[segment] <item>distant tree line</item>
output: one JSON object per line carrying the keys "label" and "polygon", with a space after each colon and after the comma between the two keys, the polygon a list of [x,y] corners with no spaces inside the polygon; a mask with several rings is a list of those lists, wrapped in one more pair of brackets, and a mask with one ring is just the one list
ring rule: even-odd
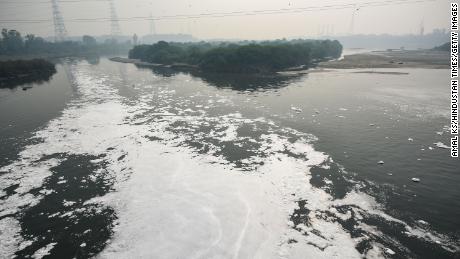
{"label": "distant tree line", "polygon": [[451,47],[450,42],[447,42],[439,46],[434,47],[433,50],[444,51],[450,51],[451,49]]}
{"label": "distant tree line", "polygon": [[278,71],[289,68],[302,66],[309,67],[317,61],[341,57],[342,50],[342,46],[338,41],[324,40],[293,40],[291,41],[281,40],[275,41],[253,42],[227,43],[209,43],[205,42],[195,43],[169,43],[162,41],[152,45],[143,45],[135,46],[129,53],[129,57],[135,59],[139,59],[146,62],[165,64],[185,63],[185,64],[197,66],[204,71],[219,72],[244,73],[257,73]]}
{"label": "distant tree line", "polygon": [[74,56],[100,54],[125,53],[132,47],[130,42],[119,43],[115,41],[108,40],[103,43],[96,42],[95,38],[87,35],[83,36],[81,41],[74,41],[52,42],[47,41],[40,37],[30,34],[23,37],[20,32],[13,30],[2,29],[0,41],[0,55],[11,56],[25,56],[29,55],[40,56]]}
{"label": "distant tree line", "polygon": [[339,36],[323,36],[328,38],[332,38],[340,41],[344,48],[354,48],[377,49],[400,49],[402,46],[406,49],[430,49],[434,46],[440,45],[450,40],[450,33],[444,29],[434,29],[433,32],[426,34],[414,34],[398,35],[382,34],[378,35],[374,34],[358,34]]}

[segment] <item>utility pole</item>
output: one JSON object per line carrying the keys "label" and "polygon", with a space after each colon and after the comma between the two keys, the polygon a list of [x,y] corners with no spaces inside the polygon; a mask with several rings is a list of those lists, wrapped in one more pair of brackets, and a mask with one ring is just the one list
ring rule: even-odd
{"label": "utility pole", "polygon": [[52,3],[53,15],[53,19],[55,34],[55,42],[65,41],[67,37],[67,31],[64,22],[63,18],[59,9],[58,1],[56,0],[52,0],[51,3]]}

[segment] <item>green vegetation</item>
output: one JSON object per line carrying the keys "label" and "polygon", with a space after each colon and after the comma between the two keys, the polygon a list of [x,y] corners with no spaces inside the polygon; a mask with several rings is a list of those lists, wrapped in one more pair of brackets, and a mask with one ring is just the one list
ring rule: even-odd
{"label": "green vegetation", "polygon": [[130,42],[120,43],[112,40],[108,40],[103,43],[97,43],[93,37],[86,35],[82,37],[82,41],[49,42],[32,34],[29,34],[24,37],[16,30],[10,30],[4,29],[1,31],[0,46],[0,55],[5,56],[28,56],[51,57],[75,56],[98,55],[120,53],[126,53],[132,46]]}
{"label": "green vegetation", "polygon": [[450,51],[450,42],[447,42],[439,46],[434,47],[433,50],[444,51]]}
{"label": "green vegetation", "polygon": [[281,40],[276,41],[227,43],[214,44],[202,42],[200,43],[169,43],[162,41],[152,45],[142,45],[134,47],[129,53],[129,58],[136,59],[147,62],[162,64],[174,64],[181,63],[199,67],[202,71],[216,72],[239,73],[264,73],[278,71],[295,67],[302,67],[307,68],[322,60],[337,58],[341,55],[342,50],[342,46],[338,41],[322,40],[295,40],[291,41]]}
{"label": "green vegetation", "polygon": [[52,63],[42,59],[34,59],[32,60],[22,60],[4,61],[0,61],[0,88],[9,87],[13,87],[21,84],[28,83],[36,81],[46,81],[56,72],[55,65]]}

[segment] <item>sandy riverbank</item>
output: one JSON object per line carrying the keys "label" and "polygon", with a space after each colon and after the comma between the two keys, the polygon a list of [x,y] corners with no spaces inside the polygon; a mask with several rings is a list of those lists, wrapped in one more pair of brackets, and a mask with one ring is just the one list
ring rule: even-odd
{"label": "sandy riverbank", "polygon": [[449,68],[449,53],[444,51],[422,50],[397,50],[393,51],[376,51],[365,53],[346,55],[343,59],[320,63],[318,67],[325,68],[343,69],[362,68],[421,68],[444,69]]}

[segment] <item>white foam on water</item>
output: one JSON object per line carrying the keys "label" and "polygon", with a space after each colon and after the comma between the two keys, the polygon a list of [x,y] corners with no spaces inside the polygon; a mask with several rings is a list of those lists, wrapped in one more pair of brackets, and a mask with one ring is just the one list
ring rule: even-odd
{"label": "white foam on water", "polygon": [[291,106],[291,110],[295,111],[297,113],[301,113],[302,111],[302,109],[294,106]]}
{"label": "white foam on water", "polygon": [[441,142],[437,142],[433,144],[435,145],[439,148],[447,149],[451,149],[451,147]]}
{"label": "white foam on water", "polygon": [[114,206],[119,210],[120,223],[115,229],[115,237],[107,249],[100,256],[104,258],[144,258],[151,257],[174,258],[234,258],[250,258],[258,255],[262,258],[274,257],[281,228],[285,225],[285,220],[276,205],[276,197],[267,196],[258,176],[240,174],[236,174],[224,166],[194,159],[186,152],[151,142],[129,152],[137,157],[132,162],[134,172],[130,179],[112,198],[115,202]]}
{"label": "white foam on water", "polygon": [[233,141],[237,139],[237,134],[238,126],[233,124],[229,124],[231,125],[228,125],[226,130],[223,133],[221,139],[220,137],[220,141]]}
{"label": "white foam on water", "polygon": [[0,220],[0,258],[13,258],[14,254],[17,250],[22,240],[21,236],[19,232],[20,228],[19,223],[15,218],[7,217]]}
{"label": "white foam on water", "polygon": [[[0,188],[5,188],[19,183],[19,187],[15,189],[15,193],[0,201],[0,216],[14,215],[21,208],[25,209],[38,203],[43,196],[50,193],[49,191],[36,196],[28,192],[34,188],[40,187],[45,179],[51,175],[50,168],[59,165],[60,160],[55,158],[42,161],[39,160],[46,156],[60,153],[79,154],[92,154],[97,155],[105,152],[108,146],[117,145],[116,141],[126,135],[123,125],[123,118],[128,115],[126,110],[121,107],[119,101],[107,94],[115,92],[109,87],[104,84],[104,79],[96,80],[80,71],[75,78],[83,97],[70,104],[60,117],[49,122],[45,128],[36,132],[35,137],[42,139],[40,143],[27,146],[19,155],[21,159],[0,169],[2,171],[10,172],[0,176]],[[10,239],[10,233],[19,233],[20,228],[19,224],[1,224],[0,229],[0,240],[8,239],[12,242],[16,241],[16,247],[19,247],[19,239]],[[2,221],[12,218],[8,217]]]}
{"label": "white foam on water", "polygon": [[39,259],[40,259],[46,256],[47,255],[49,255],[49,253],[54,247],[57,243],[51,243],[37,250],[32,256],[32,258]]}
{"label": "white foam on water", "polygon": [[[252,124],[256,122],[274,126],[273,122],[262,118],[248,119],[239,113],[209,118],[203,110],[197,114],[193,111],[174,107],[177,113],[172,112],[169,104],[151,111],[150,96],[145,96],[135,103],[125,103],[105,77],[90,76],[89,67],[82,66],[74,77],[82,96],[68,107],[61,116],[36,133],[44,142],[28,146],[20,155],[20,160],[2,169],[12,172],[0,178],[7,187],[19,182],[18,193],[9,197],[0,204],[0,212],[17,210],[20,204],[32,205],[42,197],[32,197],[27,193],[32,188],[42,185],[44,179],[51,174],[50,168],[59,164],[58,159],[35,162],[44,156],[59,153],[100,155],[106,153],[107,169],[117,180],[114,187],[115,191],[86,203],[104,203],[115,208],[118,218],[113,237],[106,248],[98,257],[105,258],[359,258],[363,256],[354,248],[361,238],[353,238],[339,223],[324,217],[324,212],[330,212],[338,219],[348,219],[351,212],[340,212],[334,207],[352,204],[354,212],[358,215],[363,212],[375,214],[386,220],[404,224],[410,235],[416,235],[424,230],[412,228],[403,222],[384,213],[373,197],[357,191],[350,192],[342,199],[335,200],[324,190],[310,185],[310,169],[315,166],[324,166],[326,161],[331,160],[328,155],[315,150],[312,144],[314,137],[285,127],[278,132],[268,132],[257,140],[238,136],[238,128],[244,123]],[[208,135],[218,141],[257,141],[260,145],[255,156],[244,160],[252,172],[248,173],[233,165],[220,155],[216,155],[221,147],[211,146],[208,153],[199,155],[183,143],[191,139],[202,140],[203,136],[187,133],[174,132],[169,129],[177,122],[186,122],[188,126],[174,126],[176,130],[189,130],[205,123],[223,131],[224,135],[217,132]],[[9,216],[0,221],[0,240],[10,240],[0,245],[6,255],[12,254],[21,245],[18,222]],[[306,201],[305,207],[310,211],[308,224],[301,223],[294,229],[290,216],[302,200]],[[384,249],[375,243],[375,248],[367,252],[374,257],[383,256]],[[164,94],[164,100],[170,100],[175,92],[157,88],[155,94]],[[211,103],[233,103],[222,97]],[[161,138],[163,142],[151,141],[145,136]],[[298,137],[294,142],[288,138],[289,133]],[[129,168],[129,178],[122,172],[124,168]],[[156,116],[161,116],[162,120],[148,121]],[[359,227],[370,229],[363,223],[358,221]],[[117,159],[124,154],[123,160]],[[292,157],[287,152],[297,155]],[[12,173],[16,171],[29,173]]]}
{"label": "white foam on water", "polygon": [[[318,258],[329,258],[335,255],[340,255],[344,258],[360,258],[360,254],[353,248],[356,244],[338,223],[325,221],[319,217],[315,218],[311,227],[305,227],[307,232],[318,230],[322,235],[304,235],[292,229],[288,218],[297,205],[297,199],[309,199],[309,209],[326,209],[332,198],[322,190],[311,187],[306,176],[309,167],[323,162],[328,156],[314,150],[310,145],[297,143],[289,148],[298,154],[305,154],[309,159],[303,163],[284,154],[274,154],[253,174],[244,174],[220,164],[209,164],[206,156],[196,159],[185,149],[167,146],[152,142],[146,142],[138,146],[132,146],[128,152],[134,159],[129,161],[134,173],[131,178],[118,186],[118,192],[112,194],[106,202],[118,209],[120,219],[115,231],[115,236],[100,258],[146,258],[159,256],[163,258],[268,258],[280,257],[297,258],[309,255]],[[271,137],[281,143],[272,143],[275,148],[289,145],[283,139]],[[297,244],[288,244],[291,239],[299,240]]]}

